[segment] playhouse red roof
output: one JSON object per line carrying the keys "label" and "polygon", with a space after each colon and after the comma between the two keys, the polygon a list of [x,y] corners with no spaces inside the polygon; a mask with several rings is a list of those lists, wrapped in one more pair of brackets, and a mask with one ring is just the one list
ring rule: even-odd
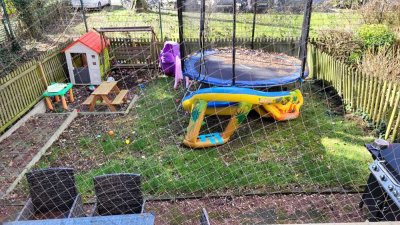
{"label": "playhouse red roof", "polygon": [[85,34],[62,50],[62,52],[64,52],[79,42],[98,53],[102,53],[100,52],[109,45],[109,42],[107,41],[103,38],[102,43],[100,41],[100,34],[95,31],[91,31]]}

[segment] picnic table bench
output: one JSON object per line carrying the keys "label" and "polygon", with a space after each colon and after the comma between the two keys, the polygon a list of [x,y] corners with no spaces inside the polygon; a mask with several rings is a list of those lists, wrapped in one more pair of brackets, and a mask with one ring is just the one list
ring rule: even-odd
{"label": "picnic table bench", "polygon": [[[94,111],[94,109],[98,100],[102,100],[102,105],[106,105],[109,109],[110,111],[115,112],[116,110],[115,106],[120,105],[126,102],[126,97],[129,91],[127,90],[120,90],[117,85],[118,81],[114,81],[110,82],[102,82],[92,93],[82,104],[85,105],[89,105],[89,111]],[[111,94],[116,94],[115,98],[112,100],[110,100],[109,95]]]}

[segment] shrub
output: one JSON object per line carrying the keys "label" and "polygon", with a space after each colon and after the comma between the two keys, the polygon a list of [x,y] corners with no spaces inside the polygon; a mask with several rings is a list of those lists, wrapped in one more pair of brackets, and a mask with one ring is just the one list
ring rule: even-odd
{"label": "shrub", "polygon": [[350,64],[353,64],[360,60],[362,53],[362,49],[363,47],[361,42],[355,38],[352,32],[345,31],[331,30],[325,30],[318,33],[319,38],[316,42],[317,46],[323,51],[340,60]]}
{"label": "shrub", "polygon": [[383,23],[394,26],[400,26],[400,1],[395,0],[391,1],[381,0],[369,0],[359,11],[362,16],[365,23],[370,24],[378,24]]}
{"label": "shrub", "polygon": [[390,46],[394,44],[396,40],[396,36],[395,33],[390,30],[388,26],[381,24],[365,24],[359,28],[357,32],[357,36],[360,38],[366,48],[372,48],[384,46]]}
{"label": "shrub", "polygon": [[59,1],[61,2],[53,1],[48,1],[41,7],[36,9],[35,11],[39,18],[40,24],[40,26],[44,29],[42,30],[53,32],[59,29],[60,27],[60,23],[63,23],[63,18],[68,18],[68,14],[73,12],[71,7],[69,7],[65,1]]}
{"label": "shrub", "polygon": [[364,54],[359,67],[364,73],[369,74],[375,76],[383,77],[390,80],[395,80],[400,81],[400,50],[396,50],[395,48],[389,48],[387,49],[380,49],[376,51],[368,50]]}
{"label": "shrub", "polygon": [[338,8],[342,8],[342,9],[346,8],[349,9],[354,8],[359,6],[361,2],[358,0],[332,0],[331,3],[332,3],[334,7]]}
{"label": "shrub", "polygon": [[348,62],[351,64],[358,64],[362,58],[362,52],[360,51],[356,51],[358,52],[354,52],[350,53],[350,55],[348,59]]}

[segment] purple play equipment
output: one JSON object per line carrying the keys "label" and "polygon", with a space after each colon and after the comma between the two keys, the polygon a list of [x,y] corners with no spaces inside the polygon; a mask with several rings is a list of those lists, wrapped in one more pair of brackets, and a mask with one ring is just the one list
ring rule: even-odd
{"label": "purple play equipment", "polygon": [[180,50],[178,42],[166,41],[162,50],[160,54],[160,66],[165,75],[172,76],[176,75],[175,74],[175,59],[177,55],[180,59]]}
{"label": "purple play equipment", "polygon": [[[174,88],[177,88],[179,83],[183,80],[183,76],[181,68],[181,63],[180,48],[178,42],[166,41],[162,50],[160,54],[159,60],[161,69],[162,70],[164,74],[175,77],[175,81]],[[186,85],[188,85],[189,80],[190,79],[186,78]]]}

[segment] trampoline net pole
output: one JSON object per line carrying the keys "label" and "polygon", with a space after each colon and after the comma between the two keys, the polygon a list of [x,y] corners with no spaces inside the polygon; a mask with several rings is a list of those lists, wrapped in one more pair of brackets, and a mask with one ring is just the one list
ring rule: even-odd
{"label": "trampoline net pole", "polygon": [[254,0],[253,11],[253,17],[252,32],[251,47],[251,49],[254,49],[254,45],[255,31],[256,20],[257,8],[257,1],[259,0]]}
{"label": "trampoline net pole", "polygon": [[[203,71],[203,68],[205,65],[204,59],[205,39],[205,35],[204,31],[205,25],[205,0],[201,0],[201,4],[200,27],[200,38],[199,36],[200,43],[201,57],[199,73],[199,78]],[[204,71],[205,73],[206,71],[206,70]]]}
{"label": "trampoline net pole", "polygon": [[163,32],[162,21],[161,8],[162,4],[161,6],[161,1],[159,1],[158,7],[159,19],[160,35],[161,41],[163,41]]}
{"label": "trampoline net pole", "polygon": [[185,50],[184,40],[183,25],[183,6],[182,1],[184,0],[177,0],[177,10],[178,16],[179,34],[179,41],[180,47],[181,61],[182,71],[184,68],[184,58],[186,57]]}
{"label": "trampoline net pole", "polygon": [[236,78],[235,70],[235,66],[236,48],[236,0],[233,0],[233,22],[232,45],[232,86],[235,86]]}
{"label": "trampoline net pole", "polygon": [[302,28],[302,32],[300,40],[300,44],[299,57],[302,61],[301,68],[301,78],[304,78],[306,66],[307,58],[307,46],[309,37],[310,25],[312,9],[313,0],[307,0],[304,16]]}

